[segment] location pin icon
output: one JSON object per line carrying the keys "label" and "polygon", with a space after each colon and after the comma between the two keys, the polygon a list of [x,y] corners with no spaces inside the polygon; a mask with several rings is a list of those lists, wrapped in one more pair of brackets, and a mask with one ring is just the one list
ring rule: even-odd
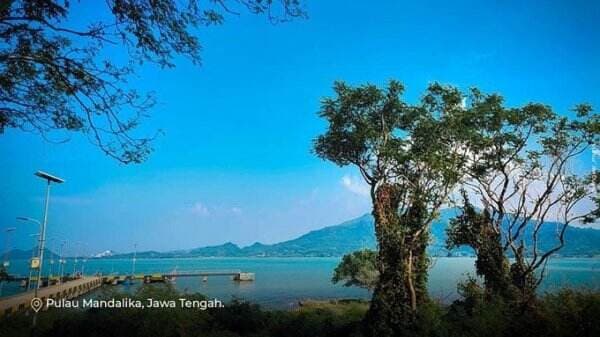
{"label": "location pin icon", "polygon": [[43,304],[42,300],[41,299],[36,297],[31,300],[31,306],[32,308],[36,313],[42,308]]}

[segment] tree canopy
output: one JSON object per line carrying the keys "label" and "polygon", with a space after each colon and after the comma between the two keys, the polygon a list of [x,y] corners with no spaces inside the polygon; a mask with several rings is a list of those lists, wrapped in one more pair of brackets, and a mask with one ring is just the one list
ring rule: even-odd
{"label": "tree canopy", "polygon": [[367,318],[370,333],[375,336],[395,336],[413,329],[418,307],[427,302],[427,271],[429,264],[426,249],[429,239],[429,227],[439,214],[440,209],[464,174],[464,165],[467,161],[468,151],[462,139],[464,133],[462,99],[459,91],[455,88],[434,83],[428,87],[420,102],[411,105],[402,100],[404,86],[396,81],[391,81],[384,90],[373,85],[353,87],[338,81],[334,84],[335,96],[323,99],[319,115],[327,121],[328,129],[315,140],[314,150],[318,156],[341,166],[354,165],[369,185],[379,251],[377,262],[379,276]]}
{"label": "tree canopy", "polygon": [[[516,289],[521,292],[520,297],[526,301],[534,295],[549,257],[560,250],[564,243],[566,230],[571,223],[593,221],[600,215],[598,193],[599,174],[595,168],[590,173],[571,170],[573,161],[594,146],[599,146],[599,117],[588,104],[575,106],[572,118],[557,114],[548,105],[533,103],[513,108],[505,107],[503,98],[496,94],[485,94],[474,88],[465,94],[455,87],[432,83],[417,104],[409,104],[402,100],[403,85],[392,80],[384,90],[372,85],[353,87],[341,82],[334,83],[335,96],[323,99],[319,115],[326,120],[328,127],[315,141],[314,149],[317,155],[340,166],[355,166],[370,186],[378,249],[377,267],[379,276],[367,318],[371,334],[378,336],[394,336],[412,331],[419,306],[427,302],[426,288],[428,261],[425,250],[429,242],[429,225],[439,214],[440,207],[452,203],[457,190],[463,188],[463,214],[452,221],[448,233],[448,247],[465,244],[471,245],[477,253],[477,272],[485,278],[490,293],[508,297]],[[542,252],[539,244],[541,229],[550,217],[561,224],[556,230],[557,245]],[[594,205],[582,213],[575,208],[586,198]],[[515,258],[509,265],[508,252]],[[349,269],[347,275],[353,275],[357,270]],[[349,276],[349,282],[361,283]]]}
{"label": "tree canopy", "polygon": [[[80,12],[86,10],[84,3],[73,3],[67,0],[7,0],[0,5],[0,38],[3,42],[0,46],[0,134],[8,127],[34,132],[51,141],[51,131],[64,131],[59,140],[66,140],[70,132],[82,132],[106,154],[124,163],[138,163],[144,160],[152,150],[151,142],[156,134],[138,136],[134,130],[155,104],[154,94],[140,92],[127,86],[127,81],[141,63],[150,62],[165,68],[175,67],[174,59],[178,54],[185,57],[199,65],[201,45],[195,33],[199,27],[222,24],[226,15],[236,15],[245,12],[266,16],[270,22],[276,23],[307,16],[299,0],[262,1],[258,0],[217,1],[133,0],[109,0],[93,5],[105,10],[97,14],[95,21],[77,25],[75,6]],[[110,56],[116,49],[125,52],[127,61],[118,64]]]}
{"label": "tree canopy", "polygon": [[[453,221],[448,233],[449,247],[467,243],[478,252],[477,270],[486,278],[486,289],[507,294],[508,280],[519,290],[521,299],[526,302],[535,296],[535,290],[542,280],[548,259],[562,248],[569,225],[590,223],[600,216],[598,193],[599,172],[597,168],[585,169],[572,165],[584,154],[590,153],[592,148],[600,145],[600,116],[594,113],[591,106],[584,104],[576,105],[570,114],[558,114],[547,105],[535,103],[513,108],[505,107],[503,98],[497,94],[487,95],[473,89],[469,95],[469,106],[464,117],[478,126],[469,137],[470,152],[467,176],[463,186],[463,214]],[[556,244],[547,250],[540,249],[541,229],[556,221],[560,224],[555,230]],[[508,268],[508,255],[515,257]],[[482,209],[476,211],[471,200]],[[577,207],[587,202],[583,210]]]}
{"label": "tree canopy", "polygon": [[457,89],[435,83],[430,86],[419,104],[410,105],[400,99],[404,89],[403,85],[396,81],[391,81],[385,91],[373,85],[352,87],[342,82],[335,82],[334,87],[336,98],[323,98],[319,115],[328,122],[328,129],[315,140],[314,149],[317,155],[340,166],[352,165],[358,168],[366,182],[371,186],[371,197],[376,198],[375,191],[385,184],[396,184],[402,192],[399,213],[408,212],[411,202],[420,197],[432,216],[426,220],[431,222],[453,187],[460,179],[460,168],[466,160],[467,151],[457,141],[461,128],[457,127],[462,113],[461,104],[462,97]]}

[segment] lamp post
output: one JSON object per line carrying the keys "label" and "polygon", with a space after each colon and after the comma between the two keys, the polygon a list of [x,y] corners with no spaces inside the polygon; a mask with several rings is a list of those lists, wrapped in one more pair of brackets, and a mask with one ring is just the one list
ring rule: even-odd
{"label": "lamp post", "polygon": [[85,250],[86,244],[83,242],[79,241],[75,242],[75,243],[78,248],[76,251],[76,256],[74,268],[74,275],[77,271],[76,266],[77,261],[81,263],[79,275],[81,276],[79,277],[83,277],[86,259],[86,248]]}
{"label": "lamp post", "polygon": [[[44,214],[41,231],[40,230],[39,247],[39,261],[37,283],[35,289],[34,297],[38,298],[38,291],[41,285],[42,270],[43,264],[44,247],[46,230],[49,204],[50,190],[51,183],[55,183],[59,184],[64,182],[64,180],[58,177],[54,176],[42,171],[38,171],[34,174],[41,178],[46,180],[47,184],[46,189],[46,194],[44,210]],[[35,326],[37,321],[37,312],[35,312],[33,319],[33,326]]]}
{"label": "lamp post", "polygon": [[87,261],[88,255],[88,251],[89,251],[87,243],[83,242],[80,242],[82,250],[81,262],[82,266],[81,267],[81,276],[84,277],[85,268],[85,264]]}
{"label": "lamp post", "polygon": [[[53,254],[50,257],[50,268],[48,272],[48,278],[47,276],[48,281],[48,285],[50,285],[51,278],[54,276],[54,265],[56,254],[54,250],[52,249],[50,249],[51,254]],[[50,242],[56,242],[57,238],[55,237],[51,237],[47,239]]]}
{"label": "lamp post", "polygon": [[135,277],[135,266],[136,262],[137,248],[137,244],[138,243],[134,244],[134,253],[132,261],[132,272],[130,280],[130,284],[132,284]]}
{"label": "lamp post", "polygon": [[59,284],[62,284],[63,274],[64,269],[64,265],[65,261],[63,259],[63,248],[66,243],[66,239],[61,242],[59,253]]}
{"label": "lamp post", "polygon": [[4,256],[3,267],[7,269],[6,270],[8,273],[8,268],[10,264],[9,258],[10,250],[10,234],[16,230],[16,228],[14,227],[9,227],[4,230],[6,234],[5,239],[5,247]]}
{"label": "lamp post", "polygon": [[[39,243],[42,224],[39,220],[30,217],[26,217],[20,216],[15,219],[26,222],[30,222],[38,225],[39,229],[39,233],[31,234],[28,236],[32,237],[37,236],[38,238],[33,242],[37,241]],[[32,267],[32,262],[35,257],[35,247],[36,249],[35,243],[32,247],[32,253],[30,262],[29,267],[29,274],[27,286],[27,290],[29,291],[31,287],[32,279],[33,268]],[[39,245],[38,247],[38,253],[39,251]]]}
{"label": "lamp post", "polygon": [[76,269],[78,260],[77,255],[77,251],[75,251],[75,256],[73,258],[73,267],[72,278],[75,279],[76,277]]}
{"label": "lamp post", "polygon": [[32,255],[31,255],[28,281],[27,286],[27,290],[29,291],[31,287],[32,279],[33,267],[32,269],[31,264],[35,256],[35,242],[39,242],[39,233],[34,233],[36,234],[30,234],[30,237],[36,237],[38,238],[34,240],[34,244],[32,247]]}

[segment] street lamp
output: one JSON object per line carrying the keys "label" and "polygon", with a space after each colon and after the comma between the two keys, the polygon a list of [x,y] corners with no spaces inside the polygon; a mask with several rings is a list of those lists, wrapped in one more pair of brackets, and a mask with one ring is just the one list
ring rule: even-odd
{"label": "street lamp", "polygon": [[79,242],[79,243],[81,247],[81,277],[84,277],[85,265],[86,261],[87,263],[88,251],[89,251],[87,243],[83,242]]}
{"label": "street lamp", "polygon": [[63,249],[64,245],[68,242],[65,240],[64,239],[61,243],[60,247],[59,256],[59,284],[62,284],[63,274],[64,266],[65,262],[63,258]]}
{"label": "street lamp", "polygon": [[29,291],[31,286],[32,280],[32,272],[33,274],[32,262],[35,257],[35,243],[36,241],[39,242],[39,238],[40,234],[38,233],[34,233],[36,234],[31,234],[28,236],[33,237],[37,237],[37,240],[34,240],[34,245],[31,250],[32,251],[29,268],[29,274],[27,286],[27,290]]}
{"label": "street lamp", "polygon": [[[44,210],[44,216],[43,220],[42,229],[40,233],[39,256],[38,280],[35,290],[34,297],[38,298],[38,291],[40,287],[42,274],[43,260],[45,238],[49,204],[50,190],[51,183],[55,183],[59,184],[64,182],[64,180],[55,176],[54,176],[42,171],[38,171],[34,174],[41,178],[46,180],[47,184],[46,190],[46,194]],[[37,311],[33,318],[33,325],[36,326],[37,316]]]}
{"label": "street lamp", "polygon": [[[50,281],[53,276],[55,276],[54,273],[54,265],[56,254],[51,248],[51,250],[50,263],[50,267],[47,279],[48,279],[48,285],[50,285]],[[56,237],[49,237],[47,240],[50,242],[57,242],[55,241],[59,239]]]}
{"label": "street lamp", "polygon": [[132,260],[132,272],[131,277],[129,281],[130,284],[132,284],[135,277],[135,269],[137,250],[137,243],[135,243],[134,246],[134,254]]}
{"label": "street lamp", "polygon": [[7,271],[10,264],[9,258],[10,250],[10,234],[16,230],[16,228],[14,227],[10,227],[5,229],[6,236],[5,237],[5,253],[4,257],[3,266]]}
{"label": "street lamp", "polygon": [[74,242],[75,251],[75,257],[73,271],[74,276],[77,272],[77,263],[81,261],[81,270],[79,273],[80,276],[83,277],[86,259],[86,254],[85,243],[80,241],[76,241],[78,242]]}
{"label": "street lamp", "polygon": [[[42,225],[40,221],[36,219],[29,217],[20,216],[16,218],[16,219],[21,221],[34,223],[38,225],[39,227],[39,232],[35,234],[31,234],[30,237],[37,236],[38,236],[38,240],[37,238],[38,244],[40,240],[40,234],[42,229]],[[29,266],[30,271],[27,286],[27,290],[29,291],[31,286],[33,269],[32,267],[33,260],[35,257],[35,243],[32,249],[32,254]],[[38,254],[39,252],[39,244],[38,246]],[[38,281],[36,282],[39,282],[39,278]]]}
{"label": "street lamp", "polygon": [[73,271],[72,276],[75,280],[76,276],[76,271],[78,260],[79,251],[78,248],[78,242],[73,242],[72,247],[73,245],[73,250],[74,254],[73,259]]}
{"label": "street lamp", "polygon": [[20,216],[15,218],[18,220],[32,222],[41,226],[41,222],[38,220],[33,218]]}

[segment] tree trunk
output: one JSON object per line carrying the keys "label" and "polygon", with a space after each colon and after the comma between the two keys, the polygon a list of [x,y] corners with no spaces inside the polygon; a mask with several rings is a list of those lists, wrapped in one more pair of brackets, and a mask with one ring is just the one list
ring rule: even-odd
{"label": "tree trunk", "polygon": [[511,279],[508,259],[505,254],[502,241],[500,225],[496,228],[488,210],[479,213],[471,204],[465,195],[465,204],[461,215],[451,221],[451,224],[447,244],[450,248],[462,245],[467,245],[475,250],[477,257],[475,263],[476,273],[484,278],[485,294],[488,299],[499,297],[509,301],[511,301],[514,294],[514,288],[511,284]]}
{"label": "tree trunk", "polygon": [[416,313],[419,304],[423,302],[426,297],[426,275],[427,271],[425,250],[426,244],[422,244],[421,237],[416,245],[410,238],[415,229],[418,225],[409,221],[412,215],[408,217],[400,217],[397,212],[399,191],[392,185],[385,185],[378,188],[374,205],[375,229],[379,247],[378,266],[380,277],[372,298],[371,305],[366,317],[367,334],[371,336],[384,337],[401,336],[413,331]]}
{"label": "tree trunk", "polygon": [[506,300],[512,300],[514,295],[514,289],[511,285],[510,278],[509,264],[502,247],[501,237],[499,233],[493,230],[492,225],[485,225],[480,228],[479,239],[472,244],[477,253],[476,266],[477,274],[484,277],[485,290],[488,297],[500,297]]}
{"label": "tree trunk", "polygon": [[510,267],[512,286],[516,288],[518,294],[517,305],[523,308],[531,307],[536,298],[536,294],[537,285],[535,275],[531,272],[527,273],[527,266],[523,252],[524,249],[522,245],[515,254],[514,261]]}
{"label": "tree trunk", "polygon": [[416,292],[413,280],[413,259],[412,250],[409,250],[407,261],[407,273],[406,277],[408,286],[410,292],[410,296],[411,310],[416,313],[417,307],[417,302],[416,298],[417,298]]}

